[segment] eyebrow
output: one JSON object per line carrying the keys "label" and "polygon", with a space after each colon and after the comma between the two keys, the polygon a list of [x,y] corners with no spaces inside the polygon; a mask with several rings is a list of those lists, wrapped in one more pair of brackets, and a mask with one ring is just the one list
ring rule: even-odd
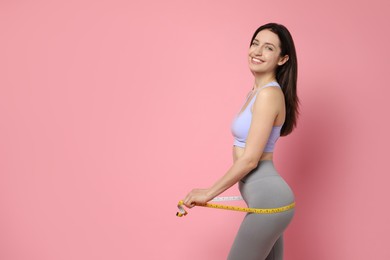
{"label": "eyebrow", "polygon": [[[273,44],[268,42],[266,42],[263,44],[271,45],[276,48],[277,47]],[[254,41],[259,42],[259,40],[255,39],[254,39],[253,42],[256,42]]]}

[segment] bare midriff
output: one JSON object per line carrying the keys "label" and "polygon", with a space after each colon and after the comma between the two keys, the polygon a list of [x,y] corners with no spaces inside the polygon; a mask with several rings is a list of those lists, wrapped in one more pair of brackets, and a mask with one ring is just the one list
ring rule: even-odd
{"label": "bare midriff", "polygon": [[[243,148],[233,145],[233,160],[234,162],[244,154],[244,148]],[[265,160],[273,160],[273,153],[271,152],[264,152],[261,157],[260,160],[260,161]]]}

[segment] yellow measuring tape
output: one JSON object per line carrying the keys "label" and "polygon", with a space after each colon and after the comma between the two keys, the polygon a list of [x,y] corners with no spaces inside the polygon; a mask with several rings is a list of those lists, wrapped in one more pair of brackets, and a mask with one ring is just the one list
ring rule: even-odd
{"label": "yellow measuring tape", "polygon": [[[208,203],[204,205],[196,205],[199,206],[211,208],[228,210],[245,212],[249,213],[262,214],[271,214],[283,212],[294,208],[295,206],[295,202],[292,203],[286,206],[275,208],[250,208],[235,206],[219,204]],[[218,197],[211,200],[212,202],[223,201],[227,201],[242,200],[242,197],[236,196],[234,197]],[[178,204],[178,208],[179,210],[176,214],[176,216],[181,217],[186,215],[189,213],[183,208],[184,203],[181,199]]]}

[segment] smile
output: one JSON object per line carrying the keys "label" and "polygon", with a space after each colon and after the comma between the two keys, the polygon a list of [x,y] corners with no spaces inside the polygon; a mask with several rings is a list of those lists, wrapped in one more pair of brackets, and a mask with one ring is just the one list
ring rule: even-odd
{"label": "smile", "polygon": [[257,58],[252,57],[251,59],[252,63],[256,64],[260,64],[264,62],[264,61],[261,60]]}

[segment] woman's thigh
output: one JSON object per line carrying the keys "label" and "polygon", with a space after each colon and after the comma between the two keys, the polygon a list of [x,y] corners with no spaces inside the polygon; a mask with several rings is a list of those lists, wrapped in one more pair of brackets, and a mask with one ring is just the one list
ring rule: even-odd
{"label": "woman's thigh", "polygon": [[228,257],[229,260],[265,260],[275,243],[280,237],[290,222],[294,214],[294,209],[288,211],[274,214],[256,214],[250,213],[246,215],[239,229],[235,239]]}

